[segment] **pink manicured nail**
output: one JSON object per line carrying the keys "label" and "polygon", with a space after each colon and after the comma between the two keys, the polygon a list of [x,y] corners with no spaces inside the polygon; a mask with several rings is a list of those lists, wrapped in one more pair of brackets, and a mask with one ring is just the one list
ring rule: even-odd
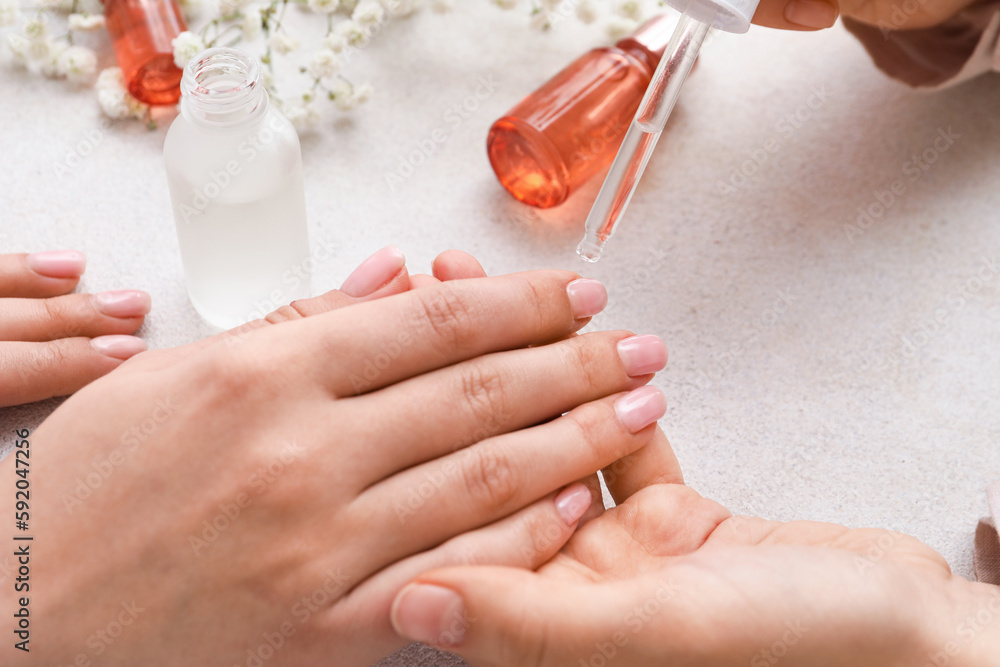
{"label": "pink manicured nail", "polygon": [[138,290],[117,290],[101,292],[91,295],[91,300],[96,309],[104,315],[120,318],[130,318],[145,315],[151,310],[151,298],[148,293]]}
{"label": "pink manicured nail", "polygon": [[566,289],[570,302],[572,311],[576,319],[582,319],[594,316],[602,311],[607,304],[608,297],[606,288],[601,282],[591,279],[578,279],[568,284]]}
{"label": "pink manicured nail", "polygon": [[91,345],[102,354],[116,359],[125,360],[147,349],[146,343],[141,339],[137,337],[128,335],[105,335],[96,337],[91,340]]}
{"label": "pink manicured nail", "polygon": [[578,483],[563,490],[555,499],[555,505],[558,513],[564,522],[569,526],[575,525],[591,505],[592,499],[591,491],[584,484]]}
{"label": "pink manicured nail", "polygon": [[40,275],[53,278],[75,278],[82,275],[86,266],[86,259],[84,253],[74,250],[60,250],[35,253],[27,255],[25,262],[30,269]]}
{"label": "pink manicured nail", "polygon": [[456,592],[448,588],[427,584],[410,584],[401,591],[394,604],[391,613],[392,623],[397,633],[410,639],[434,646],[447,648],[459,645],[464,637],[468,622],[466,618],[464,601]]}
{"label": "pink manicured nail", "polygon": [[391,245],[378,251],[361,263],[346,279],[340,289],[343,293],[353,297],[361,297],[369,295],[388,282],[405,264],[405,257],[398,247]]}
{"label": "pink manicured nail", "polygon": [[656,421],[664,415],[667,407],[665,397],[659,389],[651,386],[645,386],[634,390],[615,402],[615,410],[621,422],[630,432],[635,433]]}
{"label": "pink manicured nail", "polygon": [[616,346],[628,377],[637,377],[657,372],[663,369],[667,362],[667,349],[663,340],[656,335],[639,335],[620,340]]}
{"label": "pink manicured nail", "polygon": [[833,26],[836,21],[838,12],[834,6],[822,0],[792,0],[785,5],[784,16],[787,21],[808,28],[822,29]]}

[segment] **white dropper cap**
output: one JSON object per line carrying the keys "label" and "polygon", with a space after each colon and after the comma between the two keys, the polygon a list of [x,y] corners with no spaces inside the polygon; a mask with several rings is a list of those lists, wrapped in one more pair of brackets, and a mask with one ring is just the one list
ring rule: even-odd
{"label": "white dropper cap", "polygon": [[751,24],[751,20],[756,10],[759,0],[666,0],[667,4],[676,10],[712,27],[725,31],[735,33],[747,33]]}

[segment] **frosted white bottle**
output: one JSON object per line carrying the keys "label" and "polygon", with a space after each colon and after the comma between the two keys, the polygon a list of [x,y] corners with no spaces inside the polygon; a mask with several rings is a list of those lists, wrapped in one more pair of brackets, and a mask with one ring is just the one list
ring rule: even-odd
{"label": "frosted white bottle", "polygon": [[188,294],[197,312],[212,325],[226,329],[263,316],[275,308],[308,295],[309,250],[300,144],[293,125],[271,104],[262,80],[260,63],[236,49],[218,48],[203,52],[185,68],[181,84],[180,114],[174,121],[165,139],[164,156]]}

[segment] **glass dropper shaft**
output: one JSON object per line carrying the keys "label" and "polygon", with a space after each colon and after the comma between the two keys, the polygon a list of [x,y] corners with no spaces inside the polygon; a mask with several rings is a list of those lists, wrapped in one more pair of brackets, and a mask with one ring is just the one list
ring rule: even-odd
{"label": "glass dropper shaft", "polygon": [[586,221],[586,233],[577,250],[582,258],[591,262],[598,261],[605,244],[612,235],[631,199],[663,129],[676,102],[684,82],[694,64],[710,26],[685,14],[681,18],[654,73],[646,92]]}

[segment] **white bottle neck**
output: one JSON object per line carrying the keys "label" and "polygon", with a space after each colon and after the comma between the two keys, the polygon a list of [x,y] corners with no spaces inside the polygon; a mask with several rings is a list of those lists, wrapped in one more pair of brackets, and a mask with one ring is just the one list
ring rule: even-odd
{"label": "white bottle neck", "polygon": [[269,97],[263,83],[260,65],[257,60],[238,50],[227,48],[213,48],[202,53],[186,67],[181,83],[181,113],[188,121],[209,131],[228,131],[244,128],[262,120],[269,108]]}

